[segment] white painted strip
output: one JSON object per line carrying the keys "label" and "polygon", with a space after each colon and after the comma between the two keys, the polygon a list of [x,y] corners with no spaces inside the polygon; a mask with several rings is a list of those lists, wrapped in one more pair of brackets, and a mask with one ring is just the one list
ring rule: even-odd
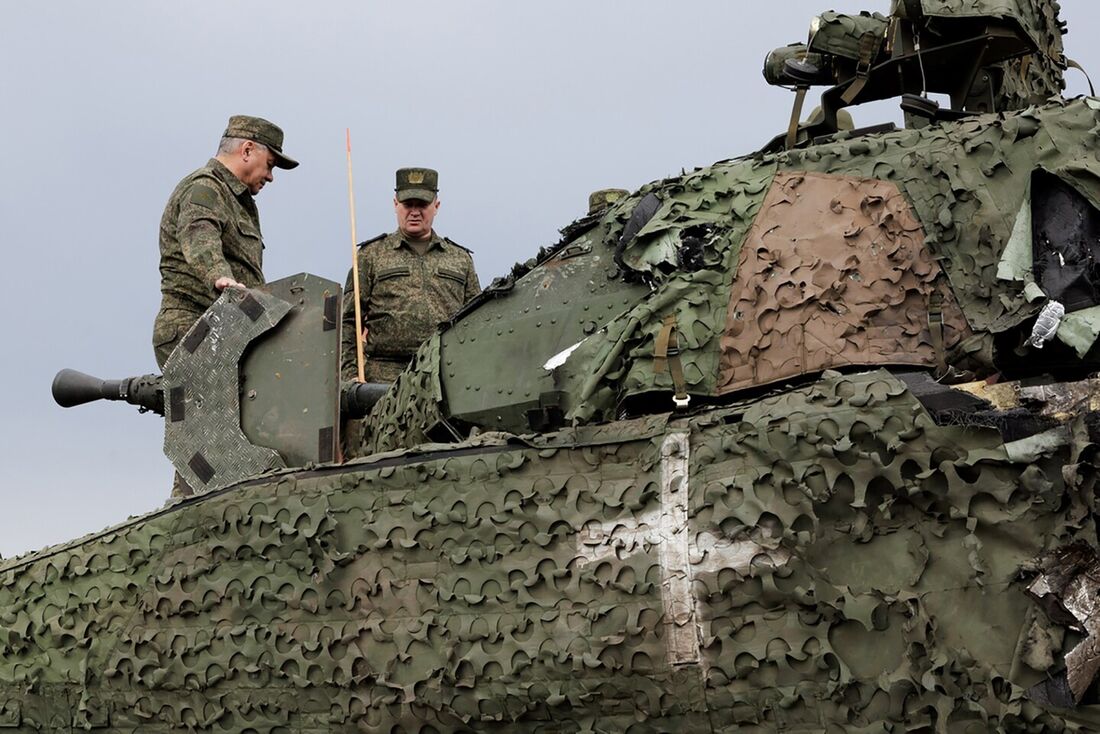
{"label": "white painted strip", "polygon": [[692,592],[692,575],[689,554],[688,504],[689,494],[689,438],[687,433],[669,433],[661,446],[661,509],[657,530],[660,540],[658,547],[659,562],[662,572],[662,596],[669,663],[673,665],[698,664],[700,657],[699,631],[696,624],[695,604]]}
{"label": "white painted strip", "polygon": [[768,563],[776,569],[791,561],[791,552],[779,546],[769,548],[749,539],[732,540],[709,531],[693,533],[689,525],[689,477],[690,445],[687,431],[666,435],[661,447],[660,505],[644,513],[607,522],[589,521],[577,536],[578,567],[609,561],[650,548],[656,550],[661,571],[661,592],[668,661],[673,666],[699,664],[701,659],[701,633],[696,599],[692,587],[695,574],[716,574],[727,568],[747,577],[751,574],[753,562]]}

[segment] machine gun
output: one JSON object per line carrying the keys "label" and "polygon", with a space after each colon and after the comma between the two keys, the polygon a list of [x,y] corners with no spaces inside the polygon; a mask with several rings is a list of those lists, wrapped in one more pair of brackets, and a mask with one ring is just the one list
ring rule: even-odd
{"label": "machine gun", "polygon": [[163,373],[107,381],[70,369],[59,371],[52,384],[53,397],[60,407],[71,407],[98,400],[119,400],[165,417],[164,452],[195,492],[213,491],[272,469],[336,462],[340,457],[340,431],[344,420],[364,417],[387,390],[387,384],[342,382],[339,376],[341,286],[304,273],[252,290],[229,288],[192,327],[167,360]]}

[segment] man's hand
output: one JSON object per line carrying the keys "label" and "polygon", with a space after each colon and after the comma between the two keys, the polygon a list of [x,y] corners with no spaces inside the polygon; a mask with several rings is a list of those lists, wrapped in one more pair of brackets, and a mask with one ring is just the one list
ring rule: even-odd
{"label": "man's hand", "polygon": [[217,279],[214,283],[214,287],[219,291],[223,290],[227,287],[231,287],[244,288],[245,286],[231,277],[223,276]]}

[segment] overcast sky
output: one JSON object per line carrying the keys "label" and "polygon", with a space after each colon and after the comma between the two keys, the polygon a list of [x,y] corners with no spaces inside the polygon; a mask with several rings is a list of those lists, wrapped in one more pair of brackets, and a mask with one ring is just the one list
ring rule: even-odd
{"label": "overcast sky", "polygon": [[[149,339],[159,300],[157,229],[165,201],[177,181],[210,158],[230,114],[266,116],[286,130],[285,152],[302,162],[295,171],[280,171],[258,198],[266,246],[264,269],[269,281],[306,270],[342,283],[351,259],[343,130],[352,129],[359,239],[393,229],[393,169],[404,165],[439,168],[442,204],[436,230],[471,248],[483,284],[557,239],[557,230],[585,211],[589,191],[612,186],[633,189],[656,178],[749,152],[785,128],[792,94],[764,85],[759,69],[769,49],[805,39],[810,17],[825,9],[889,11],[888,0],[749,2],[738,0],[623,1],[433,0],[406,2],[84,2],[4,2],[0,41],[0,166],[0,219],[7,270],[0,370],[0,554],[7,556],[74,538],[160,506],[168,495],[172,469],[162,454],[163,420],[118,403],[60,409],[48,392],[55,371],[66,366],[111,379],[157,371]],[[1100,49],[1088,39],[1100,30],[1100,9],[1094,0],[1062,0],[1069,55],[1100,75]],[[896,115],[891,104],[854,113],[861,126]],[[1071,71],[1068,95],[1088,92],[1083,77]]]}

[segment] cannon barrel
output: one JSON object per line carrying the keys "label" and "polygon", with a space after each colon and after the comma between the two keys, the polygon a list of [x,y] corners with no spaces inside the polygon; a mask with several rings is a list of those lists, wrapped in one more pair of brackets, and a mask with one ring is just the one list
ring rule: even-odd
{"label": "cannon barrel", "polygon": [[375,383],[343,382],[341,392],[341,412],[344,418],[364,418],[390,387],[389,383]]}
{"label": "cannon barrel", "polygon": [[71,369],[61,369],[52,382],[52,394],[56,403],[62,407],[71,407],[98,400],[120,400],[164,416],[164,400],[160,375],[146,375],[115,380],[105,380]]}
{"label": "cannon barrel", "polygon": [[[68,408],[98,400],[114,400],[123,401],[164,416],[164,400],[161,375],[146,375],[115,380],[105,380],[71,369],[61,369],[52,382],[52,393],[55,401],[59,406]],[[344,382],[341,387],[341,412],[345,418],[364,418],[390,386],[385,383]]]}

